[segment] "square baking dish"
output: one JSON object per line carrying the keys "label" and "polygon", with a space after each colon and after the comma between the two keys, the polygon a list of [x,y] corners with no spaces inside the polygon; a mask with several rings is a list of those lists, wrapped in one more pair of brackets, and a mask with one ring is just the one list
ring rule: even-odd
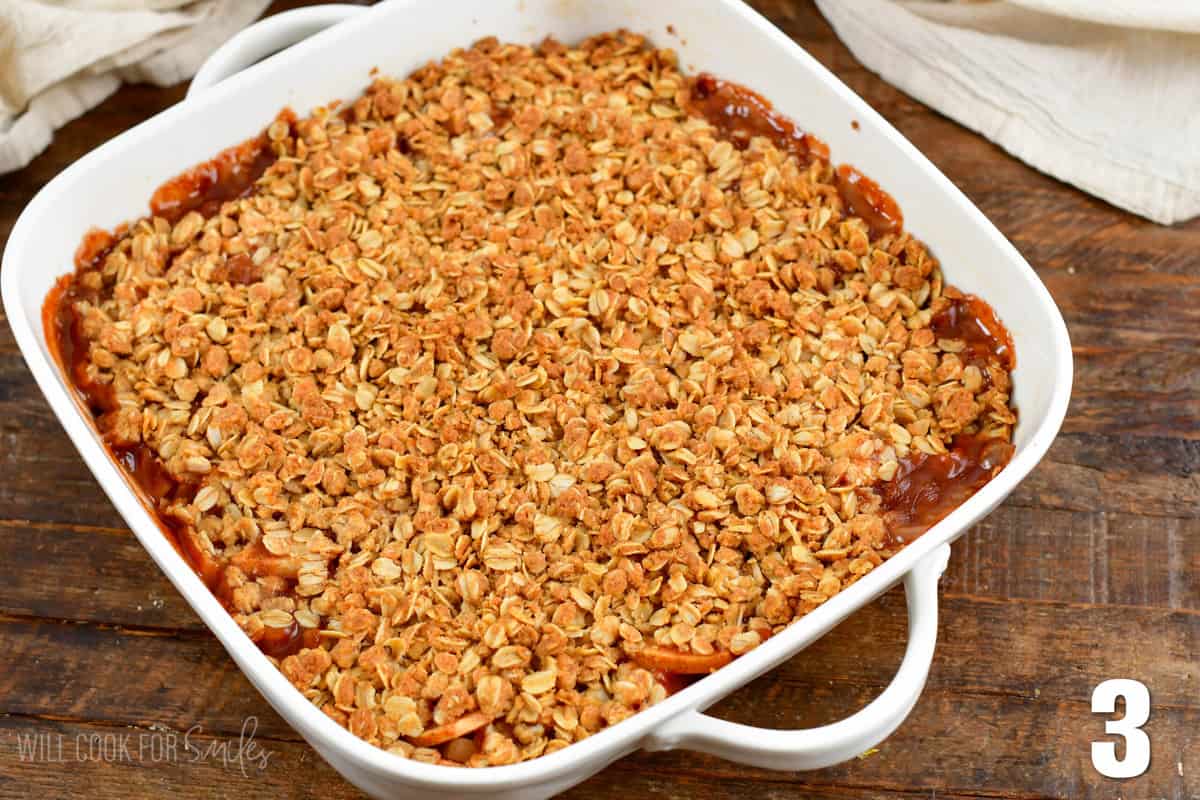
{"label": "square baking dish", "polygon": [[[0,278],[4,306],[21,351],[52,408],[93,473],[145,548],[274,708],[328,761],[354,784],[376,797],[547,797],[585,779],[616,759],[637,749],[693,748],[761,767],[811,770],[842,761],[878,743],[902,722],[924,687],[937,635],[937,583],[954,540],[1004,499],[1044,456],[1064,418],[1071,386],[1071,351],[1062,315],[1031,267],[959,190],[881,117],[792,41],[738,0],[660,0],[651,4],[622,0],[393,0],[374,7],[320,6],[277,15],[248,29],[222,48],[198,74],[188,99],[94,150],[45,186],[22,214],[9,237]],[[57,278],[73,270],[73,250],[87,230],[143,216],[153,189],[176,174],[261,131],[284,105],[303,113],[334,99],[351,100],[365,90],[372,67],[397,76],[485,36],[531,44],[550,34],[567,43],[615,28],[627,28],[678,51],[686,73],[707,71],[759,91],[802,128],[828,143],[835,161],[852,163],[896,197],[909,228],[940,259],[947,281],[988,301],[1012,333],[1017,356],[1013,401],[1019,412],[1012,462],[977,494],[890,560],[756,649],[655,706],[560,751],[513,766],[466,769],[417,763],[379,750],[349,733],[308,702],[252,643],[173,548],[112,460],[50,355],[41,319],[42,303]],[[764,730],[717,720],[700,711],[800,651],[850,614],[903,579],[910,617],[907,653],[891,685],[865,709],[838,723],[806,731]],[[258,64],[258,58],[311,36]]]}

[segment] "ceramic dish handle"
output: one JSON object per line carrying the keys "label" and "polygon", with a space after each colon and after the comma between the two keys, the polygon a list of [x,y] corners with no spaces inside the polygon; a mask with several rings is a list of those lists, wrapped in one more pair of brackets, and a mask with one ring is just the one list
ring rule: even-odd
{"label": "ceramic dish handle", "polygon": [[299,8],[270,16],[241,30],[213,52],[196,73],[187,91],[187,97],[191,97],[267,57],[363,11],[366,7],[344,4],[326,4]]}
{"label": "ceramic dish handle", "polygon": [[693,710],[671,720],[654,732],[645,747],[652,750],[682,748],[705,752],[738,762],[765,768],[785,770],[812,770],[834,765],[867,751],[891,734],[910,713],[923,689],[933,657],[937,634],[938,612],[938,580],[947,565],[951,547],[947,544],[935,550],[916,565],[904,578],[909,621],[908,643],[903,660],[892,682],[875,700],[852,716],[832,724],[806,730],[788,731],[757,728],[721,720]]}

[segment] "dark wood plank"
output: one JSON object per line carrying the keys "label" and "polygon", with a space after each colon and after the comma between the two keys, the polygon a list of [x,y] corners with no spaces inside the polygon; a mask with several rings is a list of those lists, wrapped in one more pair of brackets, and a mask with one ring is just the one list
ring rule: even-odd
{"label": "dark wood plank", "polygon": [[[957,543],[942,588],[947,598],[964,596],[981,600],[1034,600],[1044,602],[1200,611],[1200,519],[1161,518],[1100,512],[1052,511],[1008,505],[1000,508]],[[196,632],[207,630],[127,530],[77,526],[0,522],[0,615],[56,619],[115,626]]]}
{"label": "dark wood plank", "polygon": [[122,529],[0,522],[0,615],[43,618],[139,628],[185,631],[207,631],[206,627],[160,571],[130,531]]}
{"label": "dark wood plank", "polygon": [[[57,797],[88,797],[97,800],[126,800],[131,797],[188,797],[197,800],[222,800],[229,797],[285,797],[294,800],[359,800],[365,796],[338,776],[304,744],[255,737],[251,757],[237,758],[243,740],[194,731],[184,741],[184,732],[136,727],[122,728],[8,716],[0,718],[0,798]],[[753,780],[724,779],[714,785],[702,770],[646,771],[665,759],[660,756],[634,756],[563,796],[570,798],[611,798],[618,781],[625,796],[741,798],[750,793],[772,800],[802,796],[810,800],[900,800],[928,796],[928,792],[813,784],[803,785],[789,777]],[[949,793],[937,792],[942,800],[964,800],[989,795]]]}
{"label": "dark wood plank", "polygon": [[[1068,681],[1048,680],[1024,693],[974,691],[956,684],[948,689],[938,678],[959,666],[939,657],[928,689],[907,724],[870,756],[832,769],[799,776],[747,769],[693,753],[641,754],[619,763],[595,783],[610,790],[615,782],[631,791],[648,793],[652,785],[666,788],[669,796],[687,796],[703,782],[718,783],[720,796],[739,796],[751,784],[795,793],[807,787],[838,787],[887,792],[929,792],[932,788],[966,796],[1104,798],[1113,784],[1098,777],[1087,764],[1088,742],[1101,737],[1103,717],[1092,716],[1086,702],[1088,691],[1077,693]],[[839,669],[829,667],[825,652],[811,652],[792,663],[810,661],[813,675],[802,681],[762,679],[719,705],[715,713],[733,720],[781,728],[815,726],[864,705],[879,689],[875,686],[863,686],[843,678]],[[263,704],[257,703],[230,709],[229,717],[189,709],[177,718],[161,710],[145,720],[115,720],[123,727],[187,730],[195,724],[220,740],[238,735],[247,716],[258,716],[259,734],[286,749],[287,731],[272,724]],[[1151,680],[1154,704],[1148,729],[1161,753],[1191,753],[1200,712],[1194,703],[1175,706]],[[1185,769],[1182,777],[1168,758],[1158,758],[1142,784],[1157,796],[1188,798],[1199,788]],[[55,724],[78,721],[26,716],[16,712],[36,730],[54,729]],[[174,709],[169,690],[154,708]],[[905,764],[936,763],[936,770],[910,770]],[[575,796],[602,796],[585,786]],[[141,666],[137,656],[124,655],[134,668]],[[1006,644],[1000,639],[994,657]],[[66,711],[79,712],[78,702]]]}
{"label": "dark wood plank", "polygon": [[[1156,705],[1200,711],[1197,666],[1189,663],[1200,648],[1200,612],[1146,608],[990,599],[950,594],[942,599],[942,635],[929,688],[949,694],[1038,698],[1045,703],[1084,703],[1094,686],[1112,676],[1136,675],[1152,688]],[[53,708],[55,714],[83,720],[186,728],[190,721],[203,720],[212,731],[235,732],[247,712],[263,718],[264,733],[285,739],[295,736],[268,709],[211,636],[203,633],[168,633],[97,625],[0,618],[8,668],[0,676],[0,713],[34,715]],[[902,593],[895,591],[850,618],[821,641],[724,703],[725,710],[768,726],[788,718],[809,726],[832,720],[847,708],[828,703],[806,703],[804,696],[832,687],[876,692],[887,683],[905,648],[906,622]],[[102,687],[119,687],[116,694],[102,692]],[[862,658],[866,642],[873,657]]]}
{"label": "dark wood plank", "polygon": [[[269,740],[258,734],[251,750],[239,736],[213,736],[200,729],[187,731],[81,724],[75,722],[0,716],[0,799],[88,797],[94,800],[128,800],[132,798],[188,797],[194,800],[221,800],[232,797],[284,797],[296,800],[361,800],[364,796],[341,778],[303,742]],[[38,750],[40,742],[50,750]]]}
{"label": "dark wood plank", "polygon": [[261,735],[293,740],[299,737],[274,713],[211,635],[204,633],[185,635],[93,625],[9,619],[0,621],[6,648],[6,668],[0,675],[0,713],[28,716],[46,715],[90,722],[142,726],[161,725],[182,731],[197,723],[213,732],[237,734],[246,715],[259,718]]}
{"label": "dark wood plank", "polygon": [[[1158,753],[1145,776],[1125,782],[1102,778],[1090,767],[1090,741],[1103,739],[1103,716],[1092,716],[1087,706],[1008,697],[960,696],[928,689],[905,726],[871,755],[828,770],[796,774],[762,771],[690,752],[640,754],[624,760],[567,796],[578,798],[610,797],[615,786],[626,796],[730,798],[759,797],[784,798],[804,797],[825,787],[852,788],[870,792],[932,798],[955,796],[1004,799],[1067,798],[1074,800],[1111,800],[1116,797],[1185,800],[1200,792],[1195,770],[1196,730],[1200,717],[1194,709],[1156,708],[1146,728]],[[1172,754],[1186,754],[1180,762]]]}
{"label": "dark wood plank", "polygon": [[[1088,742],[1099,737],[1102,720],[1090,714],[1087,698],[1099,675],[1136,673],[1150,685],[1154,703],[1149,731],[1161,753],[1188,753],[1200,711],[1190,659],[1196,648],[1196,624],[1182,625],[1166,611],[1118,612],[1112,609],[1077,610],[1068,606],[951,600],[946,603],[942,641],[926,693],[910,721],[872,757],[801,777],[750,770],[692,754],[640,756],[616,766],[602,781],[642,782],[629,776],[651,765],[652,780],[681,785],[708,780],[724,784],[762,781],[769,785],[829,785],[887,791],[945,789],[959,794],[987,796],[1101,797],[1110,787],[1087,767]],[[105,723],[185,731],[195,724],[217,738],[236,736],[249,715],[258,718],[260,736],[290,742],[295,735],[275,717],[210,642],[129,635],[97,628],[9,622],[1,629],[13,659],[0,688],[4,713],[51,724],[42,711],[53,708],[56,720],[89,724],[96,712]],[[899,657],[904,624],[898,596],[855,616],[832,636],[720,704],[713,713],[737,721],[775,728],[809,727],[828,722],[865,704],[882,687]],[[1165,758],[1138,785],[1156,796],[1189,797],[1200,785],[1179,780]],[[896,771],[896,765],[934,761],[937,773]],[[1071,656],[1084,648],[1096,655],[1091,665],[1075,665]],[[870,642],[875,655],[868,661],[861,657],[863,641]],[[103,696],[97,687],[120,690],[119,696]],[[980,785],[980,764],[987,764],[986,785]]]}
{"label": "dark wood plank", "polygon": [[[11,519],[124,528],[124,522],[100,489],[45,401],[18,353],[0,351],[0,519]],[[12,337],[6,328],[0,340]]]}
{"label": "dark wood plank", "polygon": [[954,545],[953,557],[942,583],[944,597],[966,596],[1000,600],[1029,600],[1087,605],[1129,606],[1200,611],[1200,519],[1144,516],[1124,513],[1061,511],[1020,507],[1010,503],[992,514]]}
{"label": "dark wood plank", "polygon": [[1169,437],[1105,436],[1066,433],[1059,435],[1042,462],[1014,492],[1008,503],[1050,509],[1126,513],[1153,517],[1172,516],[1185,518],[1194,517],[1200,507],[1200,473],[1197,469],[1200,452],[1195,441]]}

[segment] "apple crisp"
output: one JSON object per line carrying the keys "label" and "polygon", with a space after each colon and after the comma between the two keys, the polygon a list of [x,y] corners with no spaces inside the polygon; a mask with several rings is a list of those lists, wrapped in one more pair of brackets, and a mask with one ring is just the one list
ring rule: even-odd
{"label": "apple crisp", "polygon": [[360,100],[299,119],[285,112],[262,135],[163,186],[148,217],[84,241],[77,270],[48,297],[45,319],[61,360],[110,447],[181,552],[242,627],[307,699],[357,736],[405,758],[474,767],[514,763],[557,750],[618,722],[757,646],[870,571],[976,491],[1009,459],[1015,414],[1009,402],[1012,343],[987,304],[945,285],[935,257],[904,230],[899,209],[885,192],[737,84],[682,74],[674,54],[623,31],[567,47],[549,40],[536,48],[485,40],[401,79],[378,76]]}

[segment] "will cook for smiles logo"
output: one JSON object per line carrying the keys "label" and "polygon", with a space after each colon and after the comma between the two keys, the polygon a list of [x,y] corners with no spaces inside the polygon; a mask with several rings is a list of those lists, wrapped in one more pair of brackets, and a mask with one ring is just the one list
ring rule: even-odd
{"label": "will cook for smiles logo", "polygon": [[201,726],[195,725],[182,733],[170,730],[89,732],[73,735],[50,732],[26,732],[13,734],[17,757],[23,763],[78,763],[93,762],[116,763],[214,763],[238,770],[245,776],[266,771],[274,754],[254,739],[259,725],[257,718],[252,716],[245,719],[237,738],[219,739],[204,735]]}

